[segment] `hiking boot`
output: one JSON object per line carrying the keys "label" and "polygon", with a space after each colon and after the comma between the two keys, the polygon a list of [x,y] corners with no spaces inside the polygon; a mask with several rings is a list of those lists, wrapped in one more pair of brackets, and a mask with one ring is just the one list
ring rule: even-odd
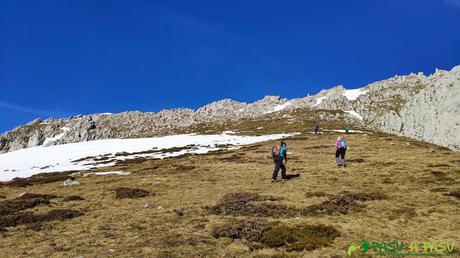
{"label": "hiking boot", "polygon": [[273,183],[277,182],[275,178],[274,180],[272,177],[271,182]]}

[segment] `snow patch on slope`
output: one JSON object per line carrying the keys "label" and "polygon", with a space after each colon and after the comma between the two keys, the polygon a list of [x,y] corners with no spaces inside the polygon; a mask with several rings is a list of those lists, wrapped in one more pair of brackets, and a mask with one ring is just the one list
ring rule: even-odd
{"label": "snow patch on slope", "polygon": [[322,102],[326,97],[326,96],[322,97],[321,97],[317,99],[315,104],[311,106],[314,107],[315,107],[321,104]]}
{"label": "snow patch on slope", "polygon": [[280,111],[285,109],[292,104],[290,103],[292,102],[286,102],[286,103],[278,105],[274,107],[272,112],[275,112]]}
{"label": "snow patch on slope", "polygon": [[346,91],[342,94],[349,100],[356,100],[359,96],[367,93],[368,92],[362,89],[364,88],[360,88],[358,89],[344,90]]}
{"label": "snow patch on slope", "polygon": [[64,127],[66,126],[62,127],[61,129],[63,132],[55,136],[50,138],[46,138],[42,145],[45,146],[51,142],[57,141],[58,140],[65,136],[65,134],[71,129],[68,127]]}
{"label": "snow patch on slope", "polygon": [[[178,156],[188,153],[202,154],[207,152],[221,149],[221,146],[227,145],[229,149],[235,149],[245,145],[265,141],[275,140],[295,135],[295,133],[290,134],[278,134],[258,136],[240,136],[227,134],[211,135],[202,135],[188,134],[149,138],[123,139],[111,139],[74,143],[47,147],[41,146],[0,154],[0,181],[5,181],[10,180],[16,177],[29,177],[35,174],[47,172],[57,172],[77,170],[86,170],[97,167],[109,166],[113,165],[118,160],[130,159],[139,157],[154,158],[162,158]],[[90,161],[86,159],[82,160],[81,159],[88,157],[99,157],[103,155],[110,158],[113,162],[105,164]],[[193,148],[186,148],[182,150],[173,152],[163,153],[159,150],[185,146],[193,146]],[[145,151],[151,151],[144,154],[123,156],[114,154],[121,153],[135,153]]]}
{"label": "snow patch on slope", "polygon": [[351,110],[347,111],[343,111],[353,116],[358,118],[359,120],[363,120],[363,117],[355,111]]}

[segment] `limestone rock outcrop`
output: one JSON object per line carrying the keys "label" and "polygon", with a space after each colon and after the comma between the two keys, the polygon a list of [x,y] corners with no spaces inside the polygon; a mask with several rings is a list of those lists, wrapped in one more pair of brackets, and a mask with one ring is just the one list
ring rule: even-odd
{"label": "limestone rock outcrop", "polygon": [[[460,150],[460,65],[448,71],[438,70],[428,77],[421,73],[402,76],[397,76],[370,84],[360,89],[348,90],[341,85],[322,91],[315,95],[290,100],[276,96],[267,96],[253,103],[245,103],[227,99],[214,102],[195,110],[181,108],[161,111],[157,113],[136,111],[111,114],[79,115],[68,118],[50,118],[43,121],[38,119],[0,135],[0,153],[42,145],[46,146],[110,138],[123,138],[146,137],[170,134],[179,129],[184,129],[200,123],[221,123],[246,118],[255,118],[268,115],[276,117],[279,111],[288,112],[301,108],[313,110],[343,110],[349,119],[362,126],[385,132],[399,135],[444,146],[452,150]],[[325,120],[339,119],[340,116],[328,115]]]}

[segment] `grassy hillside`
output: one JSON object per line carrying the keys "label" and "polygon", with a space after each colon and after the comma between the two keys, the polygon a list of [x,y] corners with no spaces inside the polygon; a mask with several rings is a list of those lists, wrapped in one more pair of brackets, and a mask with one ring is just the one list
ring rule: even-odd
{"label": "grassy hillside", "polygon": [[[455,243],[454,255],[458,254],[460,239],[460,154],[428,144],[375,132],[365,132],[346,135],[331,130],[340,128],[342,123],[323,123],[323,134],[315,135],[311,133],[312,120],[304,112],[285,117],[265,118],[218,125],[201,125],[190,131],[211,133],[223,130],[233,130],[243,134],[262,134],[282,132],[301,132],[302,134],[286,140],[289,154],[288,173],[292,178],[286,182],[270,183],[273,164],[269,154],[274,142],[268,142],[233,151],[225,151],[160,160],[137,159],[120,162],[114,167],[99,170],[124,170],[133,174],[77,177],[80,186],[66,187],[62,184],[68,173],[38,177],[25,183],[17,182],[2,184],[0,192],[0,234],[1,257],[201,257],[345,257],[348,245],[365,239],[371,241],[401,241],[405,242],[446,241]],[[342,168],[335,166],[334,143],[337,136],[345,136],[350,148],[347,153],[348,167]],[[43,195],[28,195],[17,197],[23,192]]]}

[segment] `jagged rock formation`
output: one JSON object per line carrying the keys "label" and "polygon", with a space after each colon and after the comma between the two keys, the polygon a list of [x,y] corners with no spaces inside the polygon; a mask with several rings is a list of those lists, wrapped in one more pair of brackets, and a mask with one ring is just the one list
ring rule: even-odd
{"label": "jagged rock formation", "polygon": [[[182,109],[163,110],[157,113],[145,112],[128,112],[113,114],[78,115],[67,119],[58,119],[52,118],[42,121],[38,119],[0,135],[0,153],[41,145],[52,145],[111,138],[147,137],[172,133],[176,130],[200,123],[218,123],[245,118],[254,118],[284,110],[288,112],[301,108],[320,110],[342,110],[357,124],[385,132],[396,134],[437,144],[455,150],[460,150],[460,79],[460,65],[449,71],[436,70],[434,74],[426,76],[421,73],[395,77],[370,84],[360,89],[347,90],[342,86],[337,86],[327,90],[323,90],[316,95],[289,100],[276,96],[268,96],[253,103],[244,103],[226,99],[211,103],[196,110]],[[325,117],[324,119],[336,119],[336,117]]]}
{"label": "jagged rock formation", "polygon": [[430,82],[425,88],[421,90],[412,98],[405,103],[398,112],[390,112],[380,117],[374,124],[375,127],[385,132],[397,134],[447,147],[453,150],[460,150],[460,65],[448,72],[442,71],[437,71]]}

